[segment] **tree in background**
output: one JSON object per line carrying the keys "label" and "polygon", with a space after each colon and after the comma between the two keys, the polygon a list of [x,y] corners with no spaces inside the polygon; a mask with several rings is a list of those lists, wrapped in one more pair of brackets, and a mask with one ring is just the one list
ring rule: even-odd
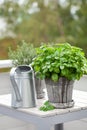
{"label": "tree in background", "polygon": [[[23,39],[29,42],[31,42],[37,46],[40,45],[41,42],[66,42],[66,41],[78,46],[82,47],[84,50],[86,54],[87,52],[87,48],[86,44],[87,40],[86,33],[87,32],[86,28],[87,24],[86,25],[87,17],[87,0],[77,0],[79,1],[73,0],[65,0],[64,3],[61,3],[61,0],[23,0],[25,1],[21,4],[19,4],[18,0],[4,0],[4,1],[1,6],[0,12],[0,16],[5,19],[6,22],[8,26],[7,27],[7,34],[15,34],[11,36],[10,37],[14,36],[12,37],[17,41],[23,40]],[[8,32],[12,31],[11,32],[11,33]]]}

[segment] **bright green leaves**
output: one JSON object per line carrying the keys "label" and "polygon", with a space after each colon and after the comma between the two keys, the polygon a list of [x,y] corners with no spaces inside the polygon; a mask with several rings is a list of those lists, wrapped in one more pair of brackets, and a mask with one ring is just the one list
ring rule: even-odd
{"label": "bright green leaves", "polygon": [[85,73],[87,73],[87,60],[84,55],[84,52],[82,51],[83,50],[77,47],[69,45],[71,44],[65,43],[63,44],[47,45],[43,45],[39,48],[38,49],[38,54],[36,58],[34,58],[33,63],[33,65],[35,72],[39,72],[40,76],[38,77],[43,78],[51,78],[54,82],[58,81],[59,77],[63,76],[69,79],[70,80],[80,79],[81,76]]}
{"label": "bright green leaves", "polygon": [[62,64],[60,67],[61,70],[65,68],[64,67]]}
{"label": "bright green leaves", "polygon": [[42,111],[46,111],[53,110],[56,108],[48,101],[47,101],[43,104],[44,105],[40,107],[41,112]]}
{"label": "bright green leaves", "polygon": [[57,73],[53,73],[51,77],[51,79],[55,82],[59,81],[58,80],[58,74]]}

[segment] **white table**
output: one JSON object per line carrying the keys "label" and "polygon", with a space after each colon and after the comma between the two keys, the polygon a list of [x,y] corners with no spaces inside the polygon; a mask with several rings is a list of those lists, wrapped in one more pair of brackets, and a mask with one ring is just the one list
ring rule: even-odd
{"label": "white table", "polygon": [[0,113],[15,118],[26,121],[32,123],[36,125],[36,130],[50,130],[51,126],[54,126],[54,129],[57,130],[63,130],[63,123],[70,121],[79,119],[84,118],[86,118],[87,116],[87,92],[85,92],[74,90],[73,95],[73,99],[75,102],[75,103],[74,107],[65,109],[57,109],[50,111],[44,112],[39,110],[39,108],[43,102],[47,99],[39,99],[37,102],[37,107],[33,108],[21,109],[15,109],[11,107],[11,94],[4,95],[0,95]]}

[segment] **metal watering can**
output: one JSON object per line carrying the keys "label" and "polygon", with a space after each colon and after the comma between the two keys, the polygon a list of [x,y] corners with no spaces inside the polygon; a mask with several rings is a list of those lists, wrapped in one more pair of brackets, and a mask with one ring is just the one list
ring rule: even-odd
{"label": "metal watering can", "polygon": [[27,66],[27,65],[25,66],[19,66],[15,68],[15,67],[11,69],[10,74],[10,78],[12,85],[12,94],[11,103],[12,107],[17,108],[21,107],[25,108],[30,107],[35,107],[36,105],[36,95],[35,88],[34,75],[33,70],[31,66]]}

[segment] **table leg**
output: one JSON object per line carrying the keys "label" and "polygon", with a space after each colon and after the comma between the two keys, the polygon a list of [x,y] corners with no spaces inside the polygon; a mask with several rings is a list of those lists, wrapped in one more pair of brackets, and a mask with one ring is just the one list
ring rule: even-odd
{"label": "table leg", "polygon": [[59,124],[57,124],[54,126],[54,130],[63,130],[63,123]]}
{"label": "table leg", "polygon": [[36,130],[51,130],[51,126],[50,126],[46,124],[47,125],[41,125],[41,124],[37,126]]}

